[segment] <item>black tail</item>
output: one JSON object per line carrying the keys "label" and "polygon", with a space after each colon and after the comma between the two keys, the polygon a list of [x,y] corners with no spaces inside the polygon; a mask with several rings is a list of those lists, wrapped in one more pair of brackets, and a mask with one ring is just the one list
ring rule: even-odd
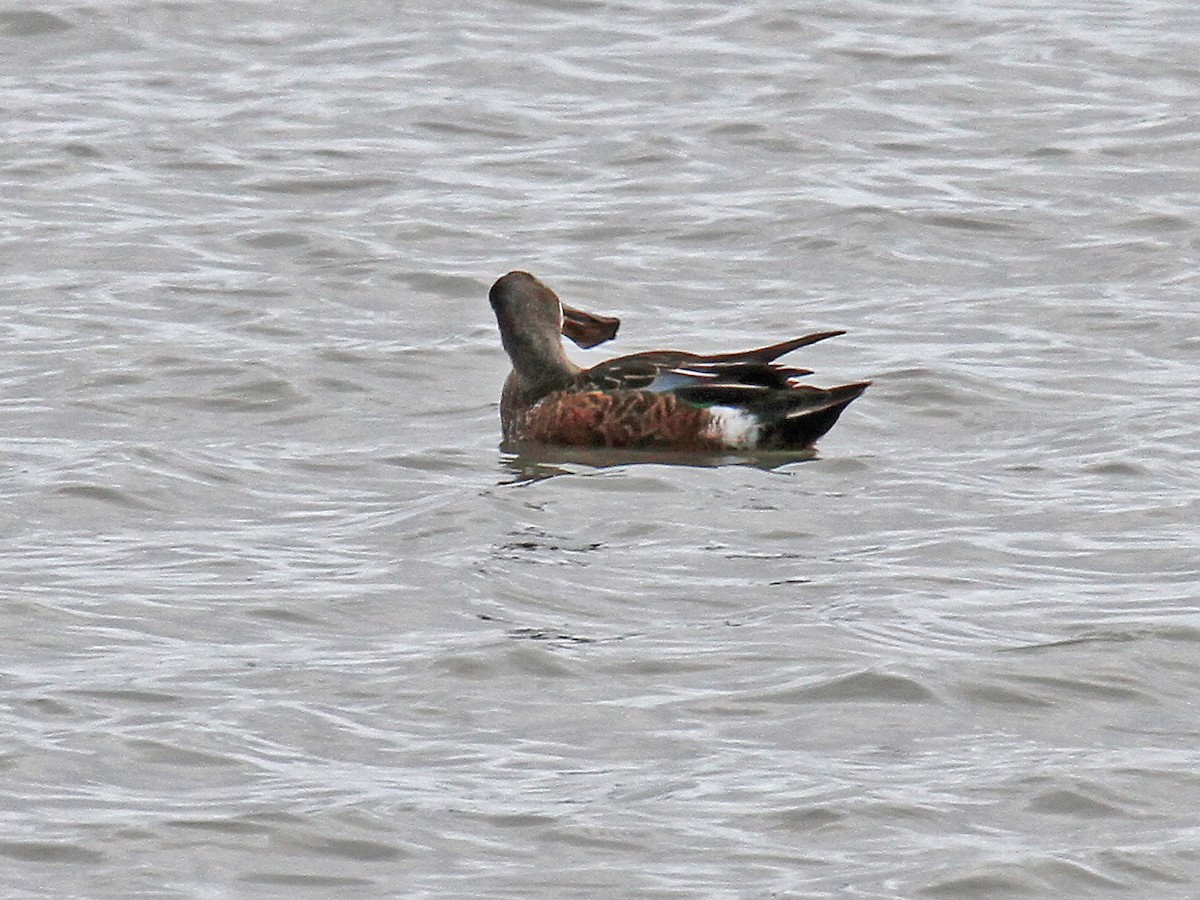
{"label": "black tail", "polygon": [[760,445],[765,449],[807,449],[833,427],[845,408],[865,391],[871,382],[858,382],[827,389],[806,387],[792,389],[795,399],[783,415],[766,424],[765,432]]}

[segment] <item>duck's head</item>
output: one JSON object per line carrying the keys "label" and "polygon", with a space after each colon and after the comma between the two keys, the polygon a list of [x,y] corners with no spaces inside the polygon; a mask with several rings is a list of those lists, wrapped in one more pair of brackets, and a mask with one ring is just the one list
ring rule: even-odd
{"label": "duck's head", "polygon": [[556,294],[539,280],[527,272],[512,271],[498,279],[489,290],[489,301],[496,316],[505,347],[511,358],[525,352],[527,343],[534,338],[547,344],[559,344],[563,321],[562,305]]}
{"label": "duck's head", "polygon": [[527,382],[566,376],[572,377],[580,371],[564,354],[560,335],[565,334],[580,346],[588,348],[613,338],[619,326],[619,319],[589,313],[564,305],[552,290],[531,274],[521,271],[513,271],[499,278],[489,290],[489,300],[497,319],[503,345],[518,375]]}

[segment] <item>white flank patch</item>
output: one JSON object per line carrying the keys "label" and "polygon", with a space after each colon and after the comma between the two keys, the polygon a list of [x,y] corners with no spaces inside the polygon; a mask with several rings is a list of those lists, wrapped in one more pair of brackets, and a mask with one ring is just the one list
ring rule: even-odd
{"label": "white flank patch", "polygon": [[756,446],[760,432],[759,421],[755,416],[739,408],[724,406],[711,406],[708,410],[711,420],[705,431],[704,437],[715,440],[732,449],[751,449]]}

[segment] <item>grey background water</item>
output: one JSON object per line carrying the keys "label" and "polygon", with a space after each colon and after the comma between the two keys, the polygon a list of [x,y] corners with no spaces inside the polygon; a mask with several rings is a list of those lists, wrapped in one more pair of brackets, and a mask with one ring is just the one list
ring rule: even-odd
{"label": "grey background water", "polygon": [[[1198,257],[1200,253],[1200,19],[1192,2],[717,3],[484,2],[473,4],[116,1],[87,5],[47,2],[0,9],[0,304],[0,631],[0,893],[9,898],[510,897],[1200,897],[1200,481]],[[507,366],[484,295],[497,275],[528,267],[576,305],[623,316],[622,336],[578,360],[662,346],[720,350],[829,327],[850,333],[795,357],[823,382],[875,379],[810,461],[781,467],[542,464],[500,456],[496,401]]]}

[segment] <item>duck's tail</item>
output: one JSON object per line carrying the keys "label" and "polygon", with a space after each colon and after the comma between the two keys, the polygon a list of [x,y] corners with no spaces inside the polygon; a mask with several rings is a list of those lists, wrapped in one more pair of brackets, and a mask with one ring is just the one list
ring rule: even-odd
{"label": "duck's tail", "polygon": [[832,428],[845,408],[865,391],[871,382],[863,381],[826,389],[807,386],[796,386],[790,390],[787,405],[763,422],[759,445],[761,449],[804,449],[812,447],[816,441]]}

